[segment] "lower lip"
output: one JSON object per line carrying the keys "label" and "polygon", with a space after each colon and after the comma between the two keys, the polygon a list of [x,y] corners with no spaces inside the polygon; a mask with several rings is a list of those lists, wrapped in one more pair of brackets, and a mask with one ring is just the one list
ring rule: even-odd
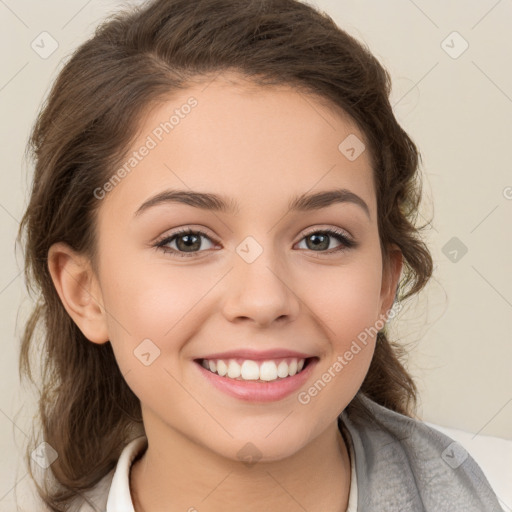
{"label": "lower lip", "polygon": [[270,402],[279,400],[284,398],[296,391],[307,381],[318,361],[318,358],[312,358],[303,370],[293,376],[270,382],[259,382],[238,380],[224,377],[205,369],[199,362],[195,361],[202,374],[218,389],[229,395],[242,400],[253,402]]}

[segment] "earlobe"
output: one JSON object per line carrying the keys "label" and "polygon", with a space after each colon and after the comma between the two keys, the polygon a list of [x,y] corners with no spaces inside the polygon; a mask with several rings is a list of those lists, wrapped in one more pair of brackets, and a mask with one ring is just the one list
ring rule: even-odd
{"label": "earlobe", "polygon": [[103,300],[97,278],[91,267],[89,259],[83,255],[77,253],[66,244],[60,242],[52,245],[48,253],[48,266],[56,290],[65,309],[87,339],[99,345],[109,340],[105,311],[103,305]]}

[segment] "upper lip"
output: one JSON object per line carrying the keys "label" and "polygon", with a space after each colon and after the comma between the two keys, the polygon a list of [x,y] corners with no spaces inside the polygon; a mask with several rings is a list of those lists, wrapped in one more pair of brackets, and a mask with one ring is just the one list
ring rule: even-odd
{"label": "upper lip", "polygon": [[234,359],[238,358],[255,360],[259,360],[283,358],[293,358],[304,359],[314,357],[313,355],[284,349],[272,349],[260,351],[249,349],[241,349],[237,350],[234,350],[206,355],[198,359]]}

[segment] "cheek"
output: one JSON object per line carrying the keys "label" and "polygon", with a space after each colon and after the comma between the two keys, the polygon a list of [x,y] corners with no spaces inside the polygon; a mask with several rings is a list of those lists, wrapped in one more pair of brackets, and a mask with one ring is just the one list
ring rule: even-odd
{"label": "cheek", "polygon": [[[198,328],[197,312],[194,308],[208,289],[207,283],[201,283],[193,271],[172,270],[164,265],[144,265],[125,258],[120,265],[111,265],[109,269],[110,277],[104,291],[105,305],[109,313],[108,320],[109,336],[117,363],[128,385],[139,399],[153,408],[171,416],[174,412],[187,405],[187,397],[179,383],[182,379],[182,368],[178,362],[178,358],[186,343]],[[163,393],[174,398],[163,405],[160,401]]]}
{"label": "cheek", "polygon": [[327,338],[325,358],[320,370],[322,382],[331,390],[325,394],[325,400],[318,401],[318,406],[346,402],[357,392],[366,375],[373,356],[377,331],[384,325],[380,319],[380,301],[382,272],[379,253],[375,251],[366,255],[361,253],[349,264],[329,272],[328,279],[317,279],[316,283],[324,282],[324,287],[317,286],[311,298],[315,313],[322,320],[323,332]]}
{"label": "cheek", "polygon": [[172,264],[165,261],[165,255],[155,255],[151,249],[143,253],[132,250],[133,254],[119,254],[110,259],[110,263],[104,267],[105,285],[103,292],[107,309],[135,337],[153,337],[160,339],[173,328],[180,318],[186,317],[188,313],[212,284],[203,280],[197,267]]}
{"label": "cheek", "polygon": [[357,263],[331,273],[328,281],[330,293],[317,289],[316,295],[312,297],[316,315],[322,320],[323,332],[327,339],[324,356],[318,369],[317,377],[308,388],[302,390],[298,397],[299,402],[310,415],[322,418],[335,416],[350,402],[360,388],[367,374],[374,352],[376,333],[383,326],[375,324],[379,317],[381,282],[381,273],[378,261],[372,264],[370,258],[366,264],[362,259]]}
{"label": "cheek", "polygon": [[189,340],[194,338],[217,306],[212,288],[224,271],[205,265],[181,265],[165,261],[165,255],[152,258],[141,253],[137,256],[120,255],[107,261],[116,262],[105,265],[103,274],[107,276],[103,293],[108,314],[108,328],[111,344],[118,364],[128,384],[138,396],[150,396],[154,387],[168,388],[181,397],[182,391],[170,374],[181,382],[185,366],[181,363],[193,356]]}
{"label": "cheek", "polygon": [[352,264],[341,267],[335,270],[331,268],[329,273],[325,273],[325,277],[317,276],[316,284],[309,295],[316,312],[326,325],[326,334],[334,341],[335,348],[343,348],[349,340],[356,338],[360,332],[374,324],[379,315],[381,302],[381,281],[382,277],[379,259],[362,258]]}

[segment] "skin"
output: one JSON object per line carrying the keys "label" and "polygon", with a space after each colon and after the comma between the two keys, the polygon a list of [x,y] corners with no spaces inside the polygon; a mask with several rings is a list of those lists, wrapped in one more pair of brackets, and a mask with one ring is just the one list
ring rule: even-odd
{"label": "skin", "polygon": [[[287,87],[263,88],[222,75],[209,84],[196,84],[149,110],[130,151],[140,148],[150,133],[193,95],[199,103],[100,203],[97,221],[98,261],[96,274],[88,258],[58,242],[48,254],[51,274],[65,308],[87,338],[94,343],[111,342],[121,372],[141,403],[148,448],[131,470],[131,491],[136,511],[184,510],[215,511],[346,511],[350,485],[350,461],[347,447],[337,428],[337,417],[357,393],[368,370],[374,350],[375,338],[370,336],[366,346],[306,405],[299,403],[296,392],[274,403],[248,403],[222,393],[200,376],[194,359],[208,354],[242,348],[264,349],[287,348],[318,356],[319,361],[303,392],[322,376],[365,329],[375,324],[392,306],[403,260],[398,248],[390,248],[388,265],[384,265],[379,241],[375,191],[368,149],[352,162],[337,147],[351,133],[364,142],[365,137],[344,113]],[[161,191],[175,188],[221,194],[240,203],[238,213],[213,212],[178,203],[159,204],[134,217],[139,205]],[[311,212],[288,212],[288,202],[297,195],[345,187],[367,202],[369,214],[352,202],[339,203]],[[153,246],[157,241],[183,227],[204,230],[208,236],[190,257],[178,257]],[[327,228],[339,228],[358,242],[356,247],[326,254],[344,245],[332,236],[320,250],[307,242],[312,234]],[[149,339],[160,349],[160,355],[147,367],[133,353],[143,339]],[[255,239],[264,252],[249,264],[235,250],[248,235]],[[240,461],[236,453],[249,441],[258,448],[262,458],[251,467]],[[184,247],[175,239],[167,248]]]}

